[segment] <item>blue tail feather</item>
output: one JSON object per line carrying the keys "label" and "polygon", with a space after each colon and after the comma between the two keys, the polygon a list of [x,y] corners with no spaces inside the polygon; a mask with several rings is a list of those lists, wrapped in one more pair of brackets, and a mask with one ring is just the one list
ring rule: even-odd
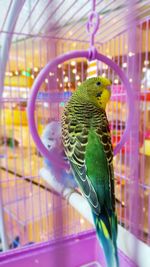
{"label": "blue tail feather", "polygon": [[[97,216],[94,212],[93,215],[93,216],[96,228],[97,235],[100,242],[103,248],[107,264],[107,267],[119,267],[119,262],[117,248],[116,240],[117,238],[117,219],[115,214],[113,213],[109,218],[103,215],[101,215]],[[108,226],[109,224],[109,228]]]}

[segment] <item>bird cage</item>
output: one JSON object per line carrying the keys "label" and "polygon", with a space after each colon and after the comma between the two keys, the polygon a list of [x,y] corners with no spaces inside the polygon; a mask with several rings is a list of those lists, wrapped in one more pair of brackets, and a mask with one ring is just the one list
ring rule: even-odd
{"label": "bird cage", "polygon": [[[76,186],[72,186],[71,191],[65,195],[67,188],[63,188],[63,166],[55,166],[62,168],[57,177],[52,178],[51,171],[53,164],[42,155],[33,140],[30,132],[27,115],[27,105],[33,85],[47,64],[62,55],[75,50],[89,50],[89,37],[86,30],[86,23],[91,10],[91,1],[52,1],[30,0],[12,1],[8,0],[0,2],[1,17],[0,22],[0,98],[1,111],[0,118],[0,211],[1,218],[0,229],[1,250],[0,255],[0,266],[31,266],[50,267],[57,266],[68,267],[105,266],[103,253],[97,241],[89,208]],[[128,79],[134,96],[133,104],[134,108],[133,121],[127,141],[114,157],[116,203],[118,219],[118,245],[120,266],[135,266],[146,267],[150,266],[149,254],[150,250],[150,130],[150,10],[149,1],[100,1],[96,0],[96,10],[100,19],[100,27],[95,37],[95,46],[98,52],[104,55],[118,65]],[[82,57],[76,57],[53,66],[42,81],[37,94],[35,103],[34,118],[38,134],[44,144],[48,144],[44,134],[47,126],[56,123],[54,130],[57,134],[57,129],[64,107],[71,95],[85,79],[95,74],[112,79],[112,96],[107,108],[107,112],[114,149],[120,141],[126,128],[129,114],[128,97],[126,89],[120,77],[110,66],[99,60],[90,61]]]}

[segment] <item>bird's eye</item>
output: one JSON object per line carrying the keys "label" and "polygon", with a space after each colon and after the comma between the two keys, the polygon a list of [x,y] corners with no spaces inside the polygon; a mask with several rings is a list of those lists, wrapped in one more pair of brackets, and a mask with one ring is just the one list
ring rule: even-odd
{"label": "bird's eye", "polygon": [[102,85],[101,84],[101,82],[99,81],[95,84],[98,86]]}
{"label": "bird's eye", "polygon": [[102,92],[98,92],[96,96],[97,97],[101,97]]}

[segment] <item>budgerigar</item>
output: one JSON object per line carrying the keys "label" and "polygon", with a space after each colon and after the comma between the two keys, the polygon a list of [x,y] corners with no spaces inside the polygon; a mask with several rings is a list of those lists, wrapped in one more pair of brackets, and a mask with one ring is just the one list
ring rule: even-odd
{"label": "budgerigar", "polygon": [[[61,139],[61,125],[59,121],[52,121],[48,124],[47,124],[43,131],[41,138],[43,143],[50,152],[53,153],[60,155],[62,159],[62,161],[67,162],[69,162],[68,161],[64,152],[64,151]],[[75,188],[78,186],[75,180],[71,171],[72,170],[65,170],[67,169],[62,170],[62,168],[59,168],[59,166],[55,164],[46,158],[44,158],[44,162],[46,167],[48,168],[50,172],[56,180],[60,183],[66,188],[66,187]]]}
{"label": "budgerigar", "polygon": [[62,115],[62,140],[66,154],[69,160],[76,180],[84,196],[85,196],[91,207],[92,212],[98,238],[103,247],[106,260],[108,267],[118,267],[119,265],[116,241],[117,237],[117,218],[115,208],[114,178],[113,161],[113,153],[111,141],[110,132],[105,110],[107,102],[109,101],[111,94],[111,83],[108,79],[101,77],[94,77],[84,81],[73,94],[67,104]]}

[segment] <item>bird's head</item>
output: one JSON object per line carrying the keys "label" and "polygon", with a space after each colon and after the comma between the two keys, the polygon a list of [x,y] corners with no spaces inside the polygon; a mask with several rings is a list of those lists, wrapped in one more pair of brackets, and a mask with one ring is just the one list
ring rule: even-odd
{"label": "bird's head", "polygon": [[77,90],[79,94],[79,98],[80,96],[83,100],[88,101],[94,105],[104,109],[106,108],[106,105],[110,98],[111,94],[111,82],[109,79],[102,77],[99,76],[97,77],[90,78],[86,80],[79,86]]}

